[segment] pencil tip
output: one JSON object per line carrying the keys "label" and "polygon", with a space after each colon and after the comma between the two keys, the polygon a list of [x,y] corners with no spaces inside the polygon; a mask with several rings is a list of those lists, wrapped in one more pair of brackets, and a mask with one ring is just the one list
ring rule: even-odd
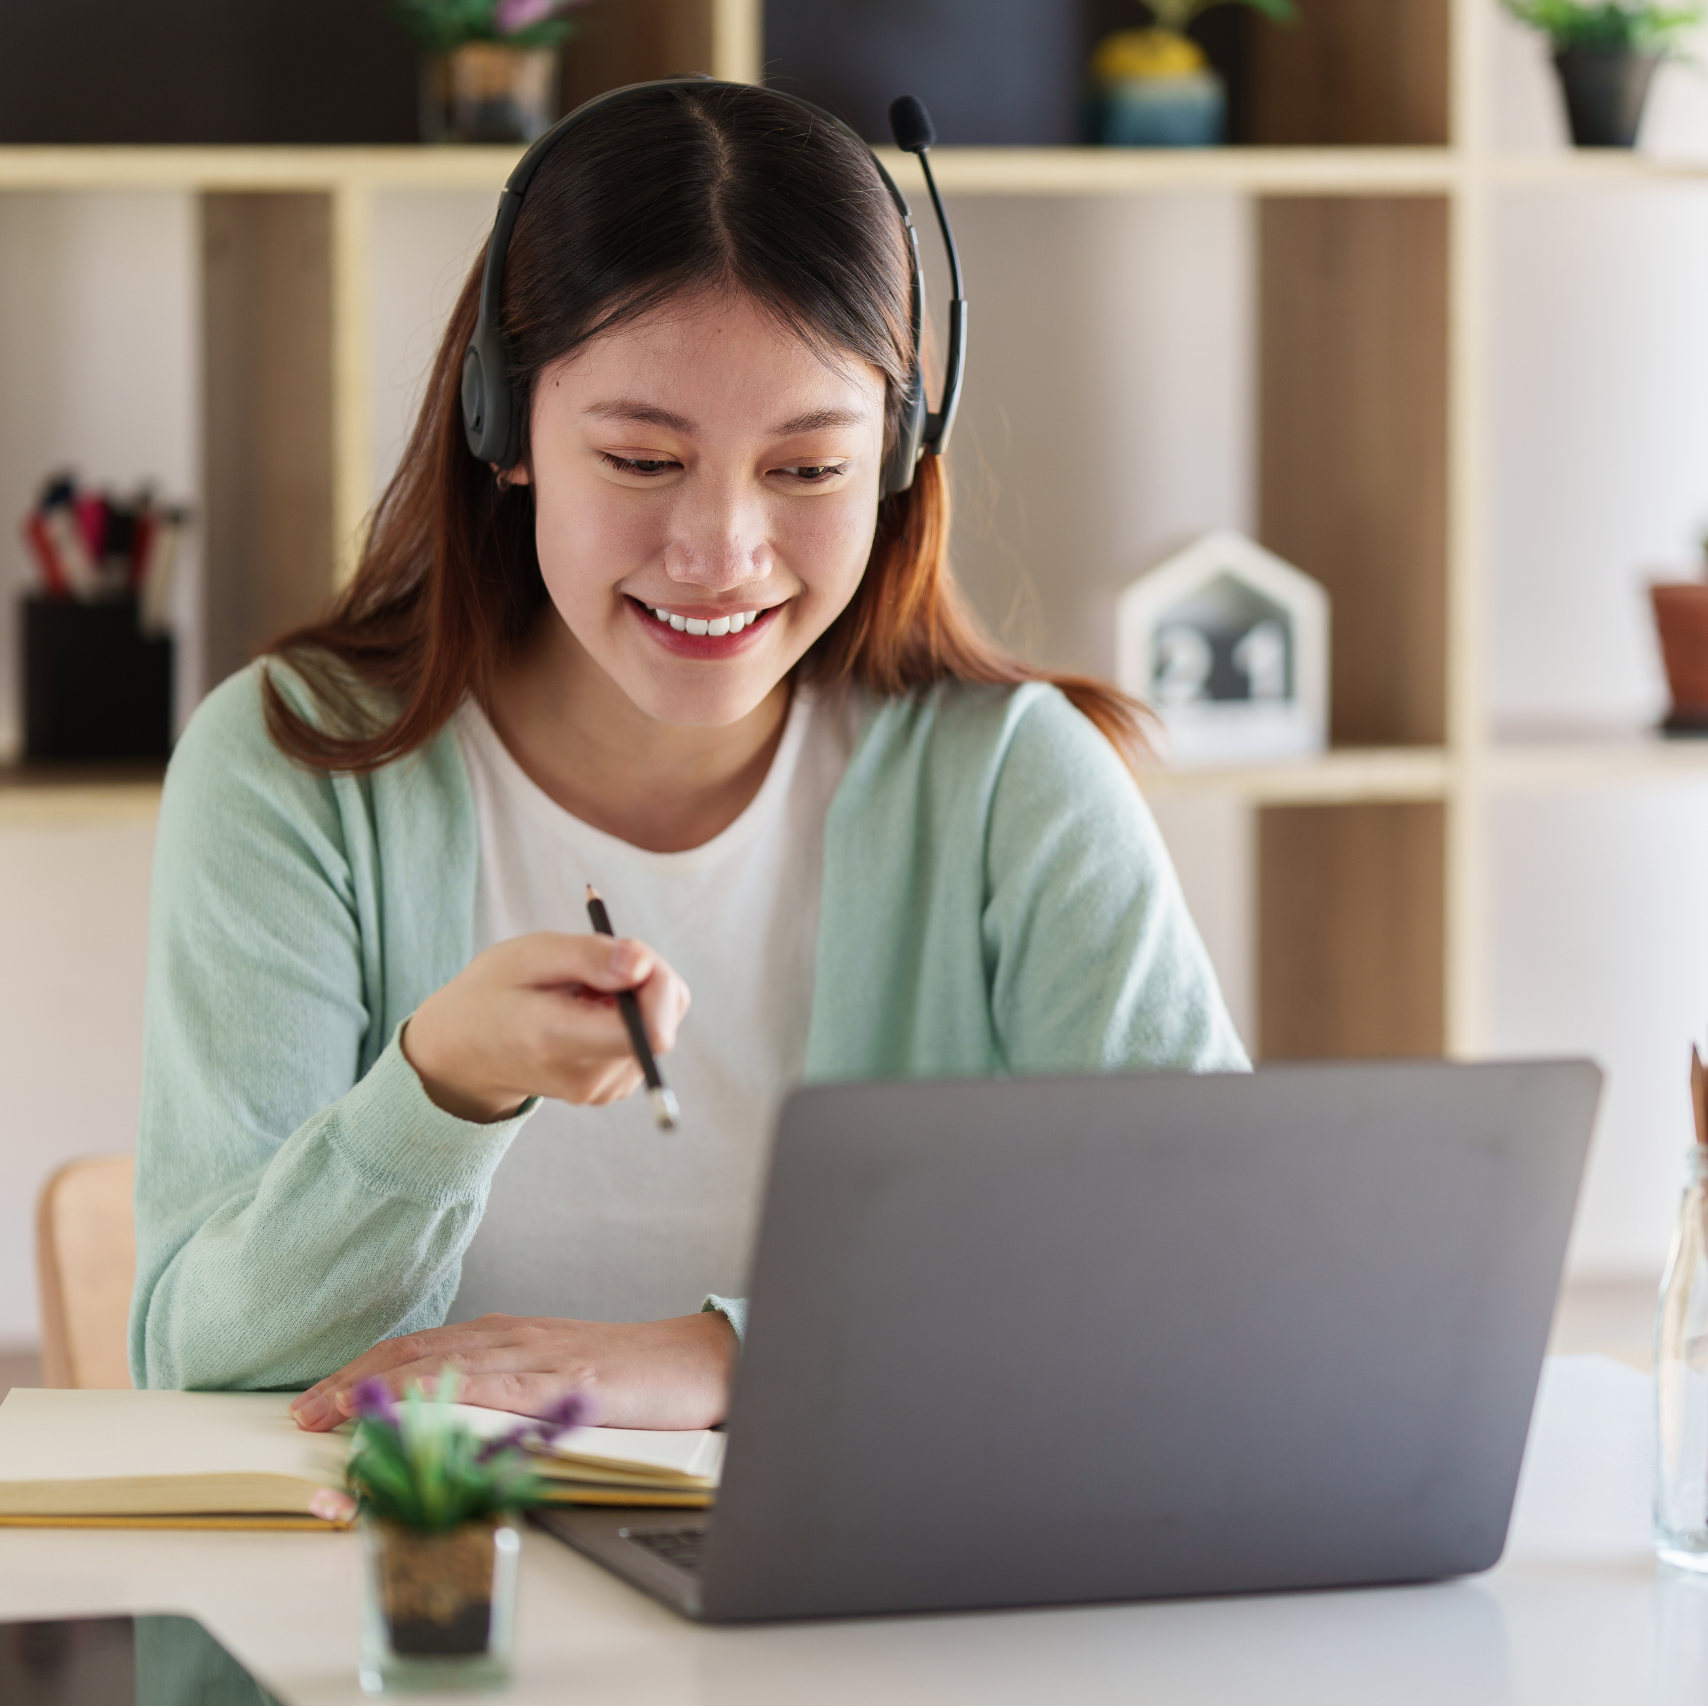
{"label": "pencil tip", "polygon": [[600,899],[598,892],[593,885],[590,883],[586,885],[586,901],[591,902]]}

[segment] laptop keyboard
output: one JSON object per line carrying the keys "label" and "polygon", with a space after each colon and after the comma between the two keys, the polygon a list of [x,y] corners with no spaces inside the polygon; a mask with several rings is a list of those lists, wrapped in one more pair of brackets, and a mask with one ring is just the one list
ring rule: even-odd
{"label": "laptop keyboard", "polygon": [[670,1564],[689,1573],[699,1573],[706,1534],[705,1528],[687,1528],[651,1530],[623,1530],[623,1537]]}

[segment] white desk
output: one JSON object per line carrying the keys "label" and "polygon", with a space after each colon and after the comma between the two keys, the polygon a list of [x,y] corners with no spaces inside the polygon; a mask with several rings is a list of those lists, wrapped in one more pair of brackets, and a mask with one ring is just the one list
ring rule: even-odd
{"label": "white desk", "polygon": [[[1484,1578],[1415,1589],[739,1629],[694,1628],[538,1533],[524,1540],[517,1676],[507,1700],[602,1706],[1077,1706],[1336,1706],[1342,1702],[1445,1706],[1699,1705],[1708,1698],[1708,1585],[1657,1567],[1648,1548],[1651,1384],[1645,1377],[1597,1357],[1549,1364],[1506,1560]],[[354,1536],[142,1533],[0,1530],[0,1618],[182,1609],[198,1616],[290,1706],[357,1702],[358,1544]]]}

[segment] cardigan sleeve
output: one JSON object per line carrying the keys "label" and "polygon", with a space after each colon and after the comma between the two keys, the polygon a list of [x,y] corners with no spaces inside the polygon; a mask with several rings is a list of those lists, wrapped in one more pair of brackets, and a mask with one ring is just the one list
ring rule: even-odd
{"label": "cardigan sleeve", "polygon": [[1133,779],[1106,738],[1057,691],[1030,693],[1003,755],[990,803],[985,851],[986,889],[983,929],[992,1016],[1009,1071],[1032,1073],[1173,1069],[1193,1071],[1242,1070],[1249,1065],[1153,819]]}
{"label": "cardigan sleeve", "polygon": [[488,1126],[458,1120],[431,1103],[394,1036],[374,1036],[375,897],[349,847],[362,816],[363,783],[325,778],[288,763],[265,735],[253,671],[219,689],[198,712],[175,754],[164,790],[154,867],[136,1192],[137,1274],[130,1321],[131,1374],[140,1388],[301,1388],[388,1336],[438,1324],[456,1291],[462,1253],[478,1222],[492,1173],[526,1113]]}

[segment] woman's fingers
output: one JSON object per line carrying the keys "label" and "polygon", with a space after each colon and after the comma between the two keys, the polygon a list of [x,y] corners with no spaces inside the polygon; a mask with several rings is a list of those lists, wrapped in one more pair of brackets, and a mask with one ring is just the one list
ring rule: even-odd
{"label": "woman's fingers", "polygon": [[689,999],[687,987],[669,964],[643,943],[599,936],[542,932],[510,940],[480,954],[467,969],[417,1007],[404,1033],[402,1048],[432,1101],[460,1117],[488,1122],[511,1114],[531,1095],[544,1095],[576,1104],[604,1104],[629,1095],[642,1081],[615,997],[624,990],[635,991],[653,1049],[662,1055],[671,1048]]}
{"label": "woman's fingers", "polygon": [[[564,1376],[539,1367],[540,1357],[508,1355],[494,1347],[458,1366],[457,1402],[529,1415],[543,1414],[575,1384]],[[430,1360],[393,1369],[381,1376],[397,1399],[416,1386],[431,1396],[445,1372],[445,1362]],[[347,1388],[335,1394],[332,1401],[344,1418],[355,1414],[354,1388]]]}
{"label": "woman's fingers", "polygon": [[511,962],[505,969],[519,982],[542,988],[578,984],[607,993],[638,986],[664,963],[647,945],[624,938],[540,932],[508,941],[502,949]]}
{"label": "woman's fingers", "polygon": [[[568,1031],[561,1042],[570,1056],[592,1043],[612,1059],[625,1055],[629,1047],[627,1033],[616,1008],[615,995],[627,989],[636,995],[651,1046],[657,1055],[670,1052],[691,998],[686,984],[670,965],[645,944],[621,938],[577,937],[540,933],[507,944],[516,951],[515,973],[541,990],[559,990],[572,1004],[563,1016]],[[597,1098],[607,1101],[628,1093],[638,1079],[624,1088]]]}
{"label": "woman's fingers", "polygon": [[676,1031],[690,1003],[688,987],[672,967],[646,944],[623,938],[585,937],[538,933],[507,944],[516,954],[515,970],[524,981],[541,988],[577,986],[609,997],[628,989],[636,993],[648,1022],[649,1037],[661,1052],[673,1044]]}
{"label": "woman's fingers", "polygon": [[657,959],[649,976],[637,987],[636,992],[649,1040],[656,1054],[665,1054],[673,1048],[679,1026],[689,1007],[691,998],[687,985],[665,962]]}
{"label": "woman's fingers", "polygon": [[528,1417],[545,1415],[573,1389],[573,1384],[551,1371],[478,1373],[472,1371],[464,1377],[458,1391],[458,1401]]}
{"label": "woman's fingers", "polygon": [[331,1428],[346,1420],[351,1410],[341,1401],[366,1379],[381,1378],[399,1394],[408,1383],[393,1384],[399,1371],[418,1365],[430,1368],[435,1375],[449,1361],[455,1363],[471,1343],[479,1342],[468,1331],[476,1322],[383,1340],[293,1400],[289,1408],[300,1426],[316,1432]]}
{"label": "woman's fingers", "polygon": [[460,1373],[459,1397],[468,1402],[522,1414],[540,1414],[572,1389],[594,1396],[601,1421],[612,1426],[672,1429],[708,1427],[723,1418],[736,1348],[733,1334],[722,1316],[704,1314],[647,1323],[605,1323],[496,1315],[383,1342],[315,1386],[293,1405],[299,1427],[315,1432],[338,1426],[354,1409],[354,1390],[363,1378],[381,1380],[398,1397],[417,1382],[432,1391],[448,1363]]}
{"label": "woman's fingers", "polygon": [[459,1373],[458,1401],[527,1414],[540,1413],[581,1381],[583,1370],[551,1367],[554,1360],[543,1348],[539,1326],[521,1318],[498,1315],[381,1342],[294,1400],[290,1407],[301,1428],[320,1432],[336,1427],[356,1413],[356,1389],[366,1381],[379,1380],[399,1399],[414,1385],[433,1393],[448,1366]]}

